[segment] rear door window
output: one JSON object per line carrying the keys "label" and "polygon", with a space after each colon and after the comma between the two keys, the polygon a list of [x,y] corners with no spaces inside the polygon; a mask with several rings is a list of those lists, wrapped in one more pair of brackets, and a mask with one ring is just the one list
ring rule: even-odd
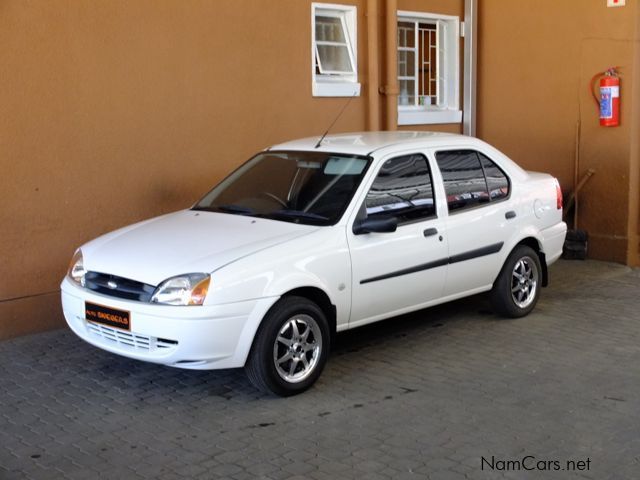
{"label": "rear door window", "polygon": [[509,193],[509,180],[501,169],[485,155],[473,150],[452,150],[436,152],[436,160],[442,176],[447,199],[447,203],[449,212],[456,212],[480,206],[508,197]]}

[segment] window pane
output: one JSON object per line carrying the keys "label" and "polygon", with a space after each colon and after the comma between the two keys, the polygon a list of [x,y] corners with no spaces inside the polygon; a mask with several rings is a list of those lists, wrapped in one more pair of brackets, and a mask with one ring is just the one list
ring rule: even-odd
{"label": "window pane", "polygon": [[432,185],[432,181],[427,161],[423,155],[415,154],[391,159],[383,165],[366,197],[366,210],[368,216],[383,216],[392,215],[398,217],[399,221],[405,221],[429,217],[435,215],[435,208]]}
{"label": "window pane", "polygon": [[484,174],[477,154],[473,151],[446,151],[436,153],[437,162],[442,175],[447,199],[448,207],[450,212],[475,206],[490,201]]}
{"label": "window pane", "polygon": [[505,198],[509,195],[509,181],[505,174],[489,159],[484,154],[479,154],[481,159],[489,189],[491,199],[494,200]]}
{"label": "window pane", "polygon": [[343,29],[341,18],[315,15],[315,25],[316,41],[324,41],[342,43],[346,43],[345,35]]}
{"label": "window pane", "polygon": [[399,83],[400,89],[400,93],[398,99],[399,105],[415,105],[415,80],[400,80]]}
{"label": "window pane", "polygon": [[321,72],[331,72],[352,73],[353,71],[347,46],[339,45],[340,46],[328,45],[317,45],[318,57],[319,65]]}
{"label": "window pane", "polygon": [[438,82],[437,87],[438,105],[442,106],[446,105],[451,100],[447,98],[448,92],[447,82],[445,76],[445,59],[447,56],[447,52],[445,48],[449,25],[445,22],[441,22],[438,26],[438,32],[437,48],[438,56],[436,75]]}
{"label": "window pane", "polygon": [[419,92],[425,99],[421,104],[428,105],[435,105],[439,104],[439,93],[437,90],[438,65],[437,58],[437,34],[436,36],[437,25],[433,24],[419,23],[419,47],[418,52],[419,66],[418,70],[419,80]]}
{"label": "window pane", "polygon": [[[443,41],[438,34],[440,28],[438,22],[427,22],[423,21],[415,22],[405,20],[398,22],[398,77],[401,82],[399,102],[399,106],[441,106],[443,98],[443,88],[445,83],[441,78],[443,74],[441,63],[445,56],[438,50],[443,48]],[[413,77],[416,83],[410,85],[405,83],[407,89],[404,93],[402,82],[407,77]],[[413,88],[417,87],[417,91]]]}
{"label": "window pane", "polygon": [[402,51],[398,51],[398,77],[404,77],[408,76],[415,77],[415,53],[412,51],[400,50]]}
{"label": "window pane", "polygon": [[414,34],[415,24],[412,22],[398,22],[398,47],[406,47],[413,48],[415,41],[415,32]]}

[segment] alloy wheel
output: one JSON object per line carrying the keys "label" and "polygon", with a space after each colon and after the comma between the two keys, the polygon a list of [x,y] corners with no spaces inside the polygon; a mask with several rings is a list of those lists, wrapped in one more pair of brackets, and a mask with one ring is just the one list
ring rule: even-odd
{"label": "alloy wheel", "polygon": [[322,349],[322,337],[320,327],[314,318],[306,314],[298,314],[285,321],[276,338],[273,347],[273,359],[277,373],[284,380],[291,383],[298,383],[307,378],[314,370],[318,363]]}
{"label": "alloy wheel", "polygon": [[526,308],[534,301],[538,287],[539,275],[537,266],[533,259],[528,256],[524,256],[517,261],[512,271],[511,282],[511,294],[514,304],[520,308]]}

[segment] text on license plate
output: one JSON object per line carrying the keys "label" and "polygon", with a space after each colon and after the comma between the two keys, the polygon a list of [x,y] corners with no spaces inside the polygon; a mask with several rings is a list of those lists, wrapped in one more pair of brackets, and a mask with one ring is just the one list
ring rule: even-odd
{"label": "text on license plate", "polygon": [[85,302],[85,320],[104,325],[129,331],[130,329],[130,312],[116,309],[88,302]]}

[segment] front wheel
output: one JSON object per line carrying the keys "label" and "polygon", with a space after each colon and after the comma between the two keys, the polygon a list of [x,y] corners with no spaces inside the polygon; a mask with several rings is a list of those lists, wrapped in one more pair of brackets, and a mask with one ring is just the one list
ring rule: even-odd
{"label": "front wheel", "polygon": [[532,311],[539,297],[541,284],[541,274],[542,270],[539,257],[533,249],[524,245],[519,245],[511,252],[494,284],[490,297],[491,303],[495,311],[501,315],[514,318],[525,316]]}
{"label": "front wheel", "polygon": [[292,296],[283,298],[275,304],[265,317],[257,333],[245,367],[246,372],[252,384],[260,390],[282,396],[291,396],[302,392],[310,387],[319,377],[326,363],[330,345],[330,334],[327,320],[322,310],[314,303],[305,298]]}

